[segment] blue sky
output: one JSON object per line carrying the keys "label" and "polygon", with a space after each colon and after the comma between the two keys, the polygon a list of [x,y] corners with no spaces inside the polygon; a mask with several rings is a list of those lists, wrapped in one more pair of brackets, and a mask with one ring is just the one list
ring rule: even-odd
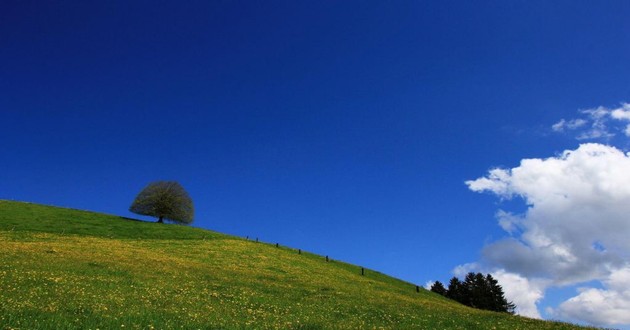
{"label": "blue sky", "polygon": [[[603,106],[610,114],[630,99],[630,20],[630,3],[623,1],[474,1],[371,2],[361,1],[215,1],[211,2],[93,1],[2,1],[0,9],[0,197],[131,216],[127,210],[135,195],[152,180],[177,180],[188,190],[196,205],[195,226],[301,248],[374,269],[421,285],[431,280],[447,281],[457,266],[466,265],[480,270],[501,271],[504,265],[487,262],[484,252],[509,235],[498,223],[498,209],[522,215],[532,204],[523,203],[532,192],[515,189],[511,201],[486,185],[475,190],[464,182],[484,177],[491,168],[517,168],[523,158],[550,158],[589,141],[627,150],[627,138],[621,131],[613,137],[585,139],[575,131],[585,127],[551,126],[577,118],[596,121],[581,111]],[[545,311],[578,294],[577,287],[594,279],[542,287],[545,294],[537,301],[541,317],[572,319],[569,314],[550,314]]]}

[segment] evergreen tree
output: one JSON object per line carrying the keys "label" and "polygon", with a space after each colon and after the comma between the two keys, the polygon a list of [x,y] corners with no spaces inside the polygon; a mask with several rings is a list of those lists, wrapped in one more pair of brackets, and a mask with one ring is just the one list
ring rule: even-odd
{"label": "evergreen tree", "polygon": [[486,279],[492,299],[492,305],[490,310],[509,313],[514,314],[516,306],[513,302],[508,302],[504,295],[503,289],[493,277],[489,274],[487,274]]}
{"label": "evergreen tree", "polygon": [[430,291],[437,293],[443,296],[446,296],[447,291],[443,284],[439,281],[437,281],[431,286]]}
{"label": "evergreen tree", "polygon": [[461,281],[456,277],[453,277],[449,282],[448,291],[447,289],[446,297],[453,300],[463,303],[465,294],[463,285]]}
{"label": "evergreen tree", "polygon": [[[462,283],[456,276],[450,280],[448,288],[444,294],[446,297],[468,306],[480,309],[495,311],[500,312],[514,313],[516,306],[512,302],[508,302],[504,295],[502,288],[494,278],[489,273],[485,276],[481,273],[477,273],[469,272]],[[443,290],[443,285],[438,281],[431,287],[431,291],[440,293],[440,286]]]}
{"label": "evergreen tree", "polygon": [[466,305],[472,307],[481,309],[482,303],[481,304],[483,293],[483,283],[480,283],[477,281],[476,274],[470,271],[466,276],[463,282],[463,290],[465,297],[461,302]]}

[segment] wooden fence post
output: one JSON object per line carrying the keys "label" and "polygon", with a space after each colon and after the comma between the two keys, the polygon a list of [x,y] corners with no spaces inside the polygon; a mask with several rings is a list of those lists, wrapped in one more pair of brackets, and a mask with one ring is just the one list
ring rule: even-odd
{"label": "wooden fence post", "polygon": [[419,293],[420,291],[420,287],[416,285],[416,292]]}
{"label": "wooden fence post", "polygon": [[364,269],[365,268],[361,267],[361,275],[364,276]]}
{"label": "wooden fence post", "polygon": [[330,257],[326,256],[326,262],[329,262],[329,258]]}

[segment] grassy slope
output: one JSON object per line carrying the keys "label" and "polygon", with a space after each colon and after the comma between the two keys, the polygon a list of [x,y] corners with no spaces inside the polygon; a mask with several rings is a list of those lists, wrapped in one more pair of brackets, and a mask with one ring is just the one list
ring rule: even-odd
{"label": "grassy slope", "polygon": [[246,240],[209,231],[189,227],[141,222],[103,214],[24,203],[0,200],[0,329],[41,329],[186,328],[291,328],[314,329],[342,328],[451,329],[569,329],[575,326],[470,309],[424,290],[416,294],[414,285],[371,271],[361,276],[359,267],[335,261],[327,262],[320,256],[306,253],[298,254],[296,250]]}

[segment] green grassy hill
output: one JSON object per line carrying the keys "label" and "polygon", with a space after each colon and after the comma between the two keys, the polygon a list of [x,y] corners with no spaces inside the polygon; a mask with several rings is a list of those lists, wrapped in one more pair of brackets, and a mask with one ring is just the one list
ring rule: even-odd
{"label": "green grassy hill", "polygon": [[18,202],[0,201],[0,329],[210,329],[214,328],[297,329],[377,328],[396,329],[571,329],[577,327],[570,324],[547,322],[468,308],[422,289],[417,293],[414,285],[368,270],[363,277],[359,267],[336,261],[326,262],[322,256],[306,253],[299,254],[295,249],[260,243],[197,228],[142,222],[104,214]]}

